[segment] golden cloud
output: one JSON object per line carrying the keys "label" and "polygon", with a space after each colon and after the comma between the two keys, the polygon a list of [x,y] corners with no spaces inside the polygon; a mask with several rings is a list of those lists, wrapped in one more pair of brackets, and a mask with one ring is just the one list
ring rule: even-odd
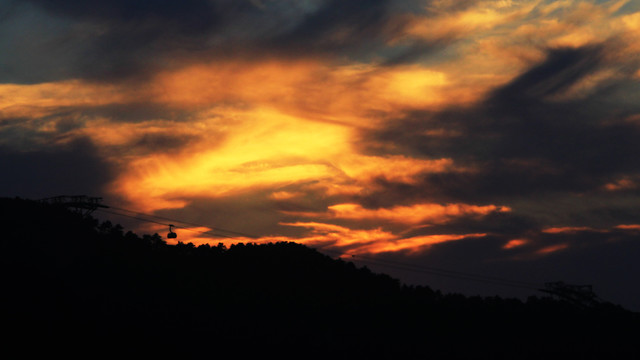
{"label": "golden cloud", "polygon": [[636,231],[640,230],[640,224],[623,224],[615,226],[616,229],[628,230],[632,230]]}
{"label": "golden cloud", "polygon": [[581,227],[554,227],[546,228],[541,231],[544,233],[552,234],[573,233],[587,231],[597,231],[597,230],[590,227],[583,226]]}
{"label": "golden cloud", "polygon": [[557,245],[552,245],[545,247],[542,248],[537,251],[536,250],[536,254],[541,255],[546,255],[558,252],[566,249],[570,246],[567,244],[555,244]]}
{"label": "golden cloud", "polygon": [[504,244],[502,248],[505,249],[511,249],[515,248],[520,247],[530,242],[526,239],[513,239]]}
{"label": "golden cloud", "polygon": [[391,252],[406,251],[413,253],[424,251],[433,245],[446,242],[483,237],[487,235],[483,233],[455,235],[443,234],[403,238],[378,228],[369,230],[352,229],[336,225],[313,222],[298,222],[294,223],[284,223],[281,225],[310,228],[312,230],[310,235],[305,237],[295,239],[294,241],[313,246],[327,247],[341,249],[351,254],[374,254],[386,252]]}
{"label": "golden cloud", "polygon": [[625,177],[617,180],[614,182],[608,183],[604,185],[604,189],[608,191],[618,191],[634,189],[638,187],[638,184],[629,178]]}
{"label": "golden cloud", "polygon": [[432,203],[425,204],[417,204],[410,206],[397,206],[390,208],[367,209],[358,204],[338,204],[329,206],[327,212],[323,213],[304,213],[288,212],[288,214],[293,215],[334,219],[363,220],[372,220],[410,225],[423,224],[440,224],[448,222],[459,217],[482,217],[492,213],[512,211],[507,207],[502,207],[493,205],[481,206],[462,204],[450,204],[444,205]]}

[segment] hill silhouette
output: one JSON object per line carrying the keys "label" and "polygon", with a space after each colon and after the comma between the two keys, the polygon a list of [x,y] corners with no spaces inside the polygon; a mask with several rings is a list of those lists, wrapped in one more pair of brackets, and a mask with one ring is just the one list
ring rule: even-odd
{"label": "hill silhouette", "polygon": [[543,357],[590,358],[639,356],[640,318],[637,314],[607,303],[585,308],[547,297],[531,297],[526,301],[494,297],[484,298],[442,293],[425,286],[406,286],[395,279],[322,254],[313,249],[296,243],[238,244],[231,247],[187,244],[169,245],[157,234],[139,236],[109,222],[103,222],[57,207],[26,200],[2,198],[0,202],[3,224],[0,257],[3,293],[1,302],[3,326],[10,333],[2,339],[5,349],[15,348],[25,357],[60,354],[70,357],[95,358],[121,356],[152,358],[216,358],[224,354],[307,358],[480,359],[537,359]]}

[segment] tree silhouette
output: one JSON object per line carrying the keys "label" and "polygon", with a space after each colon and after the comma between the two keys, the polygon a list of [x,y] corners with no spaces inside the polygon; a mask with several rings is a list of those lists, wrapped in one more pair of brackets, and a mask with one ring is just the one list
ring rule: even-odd
{"label": "tree silhouette", "polygon": [[167,244],[159,234],[139,236],[107,221],[103,222],[53,206],[20,199],[0,199],[1,218],[9,225],[0,240],[3,295],[1,299],[3,324],[12,334],[3,340],[9,348],[24,341],[47,345],[19,348],[27,355],[41,355],[34,352],[75,354],[79,357],[119,356],[123,352],[137,352],[144,357],[174,358],[214,357],[222,351],[234,351],[236,356],[273,353],[280,356],[348,358],[518,358],[531,359],[561,354],[571,358],[640,355],[637,339],[640,329],[640,319],[637,314],[607,303],[585,308],[548,297],[531,297],[526,301],[496,297],[484,298],[442,293],[425,286],[407,286],[385,274],[377,274],[348,262],[331,258],[303,245],[291,243],[217,245]]}

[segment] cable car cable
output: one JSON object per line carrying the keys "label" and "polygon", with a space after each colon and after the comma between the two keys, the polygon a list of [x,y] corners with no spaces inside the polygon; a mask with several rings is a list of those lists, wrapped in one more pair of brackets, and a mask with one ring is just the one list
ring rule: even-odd
{"label": "cable car cable", "polygon": [[[116,212],[103,209],[98,209],[99,211],[108,213],[121,216],[127,217],[142,221],[158,224],[166,226],[169,226],[170,224],[140,217],[132,215]],[[234,237],[222,234],[217,234],[210,231],[202,231],[190,229],[186,227],[176,226],[175,225],[172,227],[179,228],[185,230],[208,235],[213,237],[217,237],[234,238]],[[203,227],[208,227],[201,225],[197,225]]]}
{"label": "cable car cable", "polygon": [[[361,260],[358,262],[368,263],[397,269],[417,272],[440,276],[487,283],[498,285],[531,289],[537,290],[543,285],[534,283],[495,277],[474,274],[429,267],[406,263],[397,262],[380,259],[376,259],[359,255],[355,259]],[[348,255],[337,251],[323,250],[327,252],[338,253],[342,255]]]}
{"label": "cable car cable", "polygon": [[192,226],[209,228],[216,231],[220,231],[241,236],[253,238],[260,238],[254,235],[244,233],[211,226],[193,223],[161,216],[149,214],[132,210],[111,206],[110,208],[136,214],[158,219],[176,222]]}
{"label": "cable car cable", "polygon": [[[458,279],[488,283],[498,285],[539,290],[541,286],[534,283],[474,274],[419,265],[388,260],[371,258],[366,256],[358,255],[357,259],[362,262],[403,270],[418,272]],[[213,233],[214,230],[237,234],[257,240],[259,236],[253,235],[200,224],[191,223],[175,219],[148,214],[131,210],[110,206],[110,208],[135,214],[131,215],[99,208],[99,211],[131,218],[142,221],[168,226],[171,224],[141,217],[142,216],[150,217],[163,220],[171,221],[198,227],[203,227],[213,229],[208,231],[201,231],[179,226],[172,225],[173,227],[214,237],[237,238],[228,235]],[[332,253],[342,255],[351,255],[347,253],[323,248],[318,249],[318,251]]]}
{"label": "cable car cable", "polygon": [[484,280],[493,281],[503,282],[521,285],[526,286],[539,286],[539,284],[530,282],[509,279],[491,276],[481,275],[477,275],[458,271],[448,270],[432,267],[421,265],[407,263],[390,260],[382,259],[378,259],[366,256],[358,255],[357,259],[363,259],[371,261],[383,262],[392,265],[407,267],[411,267],[421,271],[429,271],[441,273],[452,276],[460,276],[475,277],[480,278]]}

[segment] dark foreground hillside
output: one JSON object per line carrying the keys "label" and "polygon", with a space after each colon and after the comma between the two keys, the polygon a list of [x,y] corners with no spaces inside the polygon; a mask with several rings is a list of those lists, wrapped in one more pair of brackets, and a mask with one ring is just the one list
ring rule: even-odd
{"label": "dark foreground hillside", "polygon": [[467,297],[459,295],[444,295],[425,287],[406,287],[396,280],[323,255],[312,249],[293,243],[223,246],[166,245],[160,236],[138,236],[110,223],[102,223],[59,208],[18,199],[0,199],[0,209],[3,223],[0,252],[2,294],[0,302],[3,331],[10,333],[2,338],[3,350],[17,349],[22,358],[57,355],[79,358],[157,358],[190,359],[238,358],[244,355],[306,358],[477,359],[601,358],[614,355],[616,359],[640,357],[640,318],[635,314],[610,304],[585,309],[548,298],[531,297],[527,302],[512,299]]}

